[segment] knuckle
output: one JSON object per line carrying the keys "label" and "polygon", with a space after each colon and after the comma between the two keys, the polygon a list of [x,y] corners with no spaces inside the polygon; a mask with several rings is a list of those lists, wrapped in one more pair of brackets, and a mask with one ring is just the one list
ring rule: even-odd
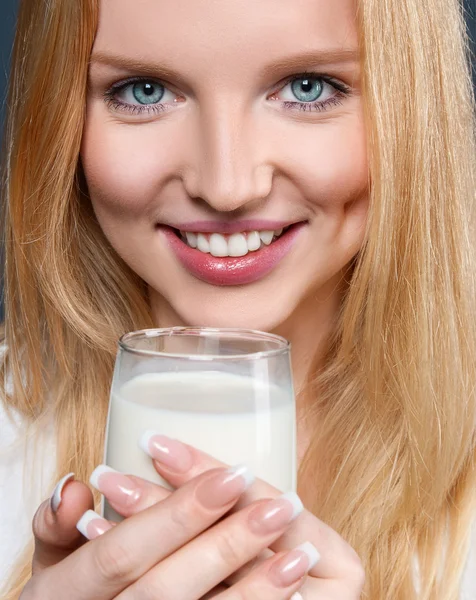
{"label": "knuckle", "polygon": [[113,547],[110,543],[98,545],[97,550],[94,556],[94,566],[100,578],[107,582],[125,582],[130,578],[132,569],[132,558],[129,550],[116,540]]}
{"label": "knuckle", "polygon": [[355,585],[359,590],[363,589],[366,579],[366,575],[364,567],[362,562],[360,558],[356,552],[351,548],[349,555],[348,566],[347,570],[349,578]]}
{"label": "knuckle", "polygon": [[138,581],[134,587],[134,598],[139,598],[142,600],[155,600],[160,599],[173,598],[174,595],[169,587],[165,583],[164,579],[160,576],[157,575],[153,577],[149,576],[143,577]]}
{"label": "knuckle", "polygon": [[192,502],[181,502],[172,506],[170,513],[170,520],[175,532],[186,534],[188,534],[196,520],[199,515],[195,514],[197,512],[194,508]]}
{"label": "knuckle", "polygon": [[228,567],[234,568],[238,565],[239,567],[243,561],[243,553],[239,550],[243,545],[238,543],[234,536],[227,534],[224,530],[216,533],[214,540],[215,551],[218,555],[218,559]]}

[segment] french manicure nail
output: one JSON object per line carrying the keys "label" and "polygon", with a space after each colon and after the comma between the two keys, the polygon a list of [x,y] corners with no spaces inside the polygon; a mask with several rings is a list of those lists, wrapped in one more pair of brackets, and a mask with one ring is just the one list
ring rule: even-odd
{"label": "french manicure nail", "polygon": [[190,470],[193,465],[193,458],[191,453],[187,446],[179,441],[153,431],[146,431],[142,436],[139,442],[140,447],[152,458],[169,469],[181,473],[185,473]]}
{"label": "french manicure nail", "polygon": [[196,492],[197,498],[202,505],[210,509],[214,509],[222,507],[237,499],[253,483],[255,478],[247,466],[243,465],[239,465],[226,470],[222,470],[200,484]]}
{"label": "french manicure nail", "polygon": [[61,504],[62,500],[62,493],[65,486],[68,482],[74,479],[74,473],[70,473],[65,476],[57,483],[50,498],[50,506],[53,513],[56,514]]}
{"label": "french manicure nail", "polygon": [[250,528],[254,533],[261,535],[266,535],[277,532],[285,527],[301,514],[304,508],[299,496],[293,492],[289,492],[273,500],[268,501],[259,505],[252,510],[248,517]]}
{"label": "french manicure nail", "polygon": [[76,525],[81,534],[89,540],[93,540],[112,528],[112,525],[95,512],[91,510],[87,510],[83,515]]}
{"label": "french manicure nail", "polygon": [[298,592],[297,592],[292,595],[290,600],[304,600],[303,596]]}
{"label": "french manicure nail", "polygon": [[93,472],[90,477],[90,484],[104,495],[109,501],[123,505],[129,505],[136,502],[140,496],[140,491],[135,483],[127,476],[106,465],[99,465]]}
{"label": "french manicure nail", "polygon": [[275,585],[285,588],[297,583],[301,579],[317,564],[320,559],[320,554],[311,542],[306,542],[288,553],[274,563],[269,572],[269,576]]}
{"label": "french manicure nail", "polygon": [[320,554],[314,545],[310,542],[306,542],[295,548],[296,551],[303,552],[307,556],[309,561],[308,570],[311,570],[319,562],[321,557]]}

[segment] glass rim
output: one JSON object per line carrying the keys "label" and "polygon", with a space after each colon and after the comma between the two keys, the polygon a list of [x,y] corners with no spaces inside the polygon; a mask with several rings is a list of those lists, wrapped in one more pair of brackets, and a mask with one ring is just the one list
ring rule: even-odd
{"label": "glass rim", "polygon": [[[121,336],[118,342],[119,348],[123,351],[133,354],[151,357],[161,357],[192,361],[216,361],[259,360],[278,356],[290,352],[291,344],[285,337],[257,330],[237,328],[221,328],[184,326],[178,327],[143,329],[126,333]],[[277,342],[280,347],[241,354],[229,354],[225,355],[215,354],[202,354],[176,353],[135,348],[128,344],[129,340],[140,338],[163,337],[177,335],[182,335],[209,336],[233,335],[266,340]]]}

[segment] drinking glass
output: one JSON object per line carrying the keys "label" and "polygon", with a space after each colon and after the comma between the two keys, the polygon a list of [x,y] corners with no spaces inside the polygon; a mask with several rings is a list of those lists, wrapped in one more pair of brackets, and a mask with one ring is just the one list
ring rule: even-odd
{"label": "drinking glass", "polygon": [[[290,344],[282,337],[252,330],[184,327],[144,330],[126,334],[120,339],[112,384],[106,437],[105,464],[121,472],[132,474],[168,486],[157,473],[150,458],[139,446],[139,441],[146,432],[156,432],[192,445],[229,465],[246,464],[255,475],[283,491],[296,490],[296,433],[295,404],[290,359]],[[106,518],[117,519],[118,515],[105,503],[103,510]]]}

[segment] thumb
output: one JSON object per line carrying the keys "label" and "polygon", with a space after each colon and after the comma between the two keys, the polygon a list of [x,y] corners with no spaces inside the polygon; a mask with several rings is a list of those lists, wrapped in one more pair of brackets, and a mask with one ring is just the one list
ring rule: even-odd
{"label": "thumb", "polygon": [[33,574],[61,561],[84,543],[84,539],[76,528],[76,524],[85,512],[94,507],[92,492],[86,485],[80,482],[74,481],[74,474],[69,474],[58,483],[50,499],[43,502],[38,509],[33,520],[33,530],[35,541],[35,547],[33,559]]}

